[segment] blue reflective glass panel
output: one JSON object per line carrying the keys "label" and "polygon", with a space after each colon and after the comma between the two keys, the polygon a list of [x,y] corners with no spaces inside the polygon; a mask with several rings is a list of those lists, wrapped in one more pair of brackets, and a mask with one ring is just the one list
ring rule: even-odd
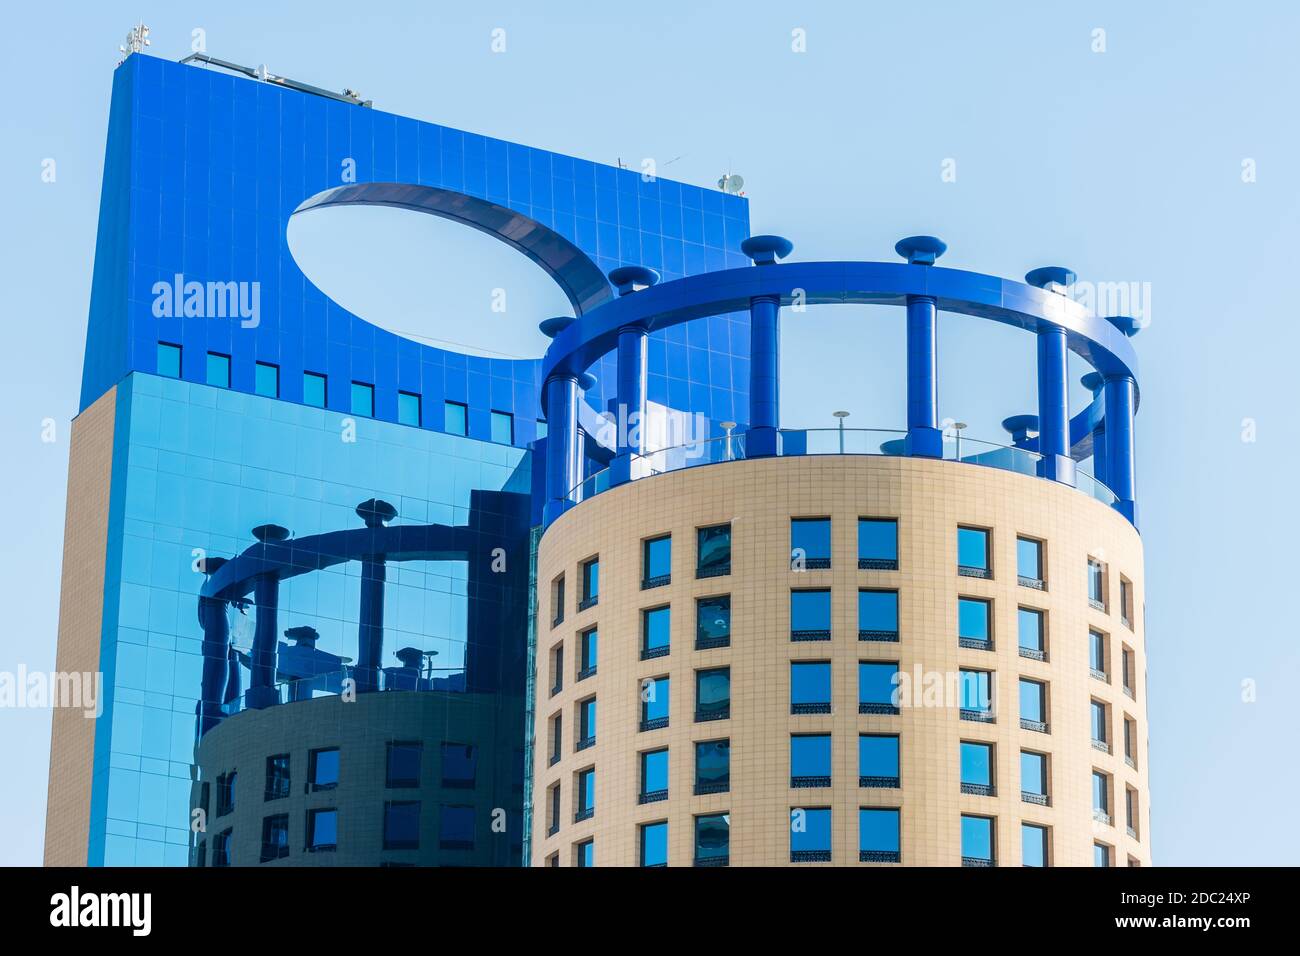
{"label": "blue reflective glass panel", "polygon": [[961,815],[961,853],[963,857],[987,860],[993,859],[993,822],[990,818],[975,816]]}
{"label": "blue reflective glass panel", "polygon": [[892,662],[859,662],[859,703],[894,703],[898,665]]}
{"label": "blue reflective glass panel", "polygon": [[230,356],[209,352],[206,358],[206,384],[212,386],[220,388],[230,388]]}
{"label": "blue reflective glass panel", "polygon": [[859,776],[899,777],[899,738],[895,735],[876,735],[864,734],[859,736]]}
{"label": "blue reflective glass panel", "polygon": [[303,381],[303,402],[307,405],[320,408],[325,408],[327,401],[326,376],[311,372],[304,372]]}
{"label": "blue reflective glass panel", "polygon": [[900,835],[899,810],[892,808],[859,808],[859,851],[876,851],[897,853],[900,849]]}
{"label": "blue reflective glass panel", "polygon": [[989,787],[992,783],[992,745],[976,742],[961,742],[960,747],[960,770],[962,783]]}
{"label": "blue reflective glass panel", "polygon": [[374,411],[374,389],[372,385],[356,382],[352,382],[350,396],[350,409],[352,414],[373,417]]}
{"label": "blue reflective glass panel", "polygon": [[963,567],[987,570],[989,566],[989,549],[988,532],[981,529],[959,527],[957,532],[958,538],[958,564]]}
{"label": "blue reflective glass panel", "polygon": [[791,662],[791,704],[831,703],[831,664],[827,662]]}
{"label": "blue reflective glass panel", "polygon": [[959,637],[988,642],[990,635],[991,602],[970,598],[959,598],[958,605],[958,613]]}
{"label": "blue reflective glass panel", "polygon": [[255,392],[259,395],[272,398],[279,397],[279,367],[271,364],[259,362],[255,366]]}
{"label": "blue reflective glass panel", "polygon": [[398,420],[399,424],[417,427],[421,425],[421,396],[413,393],[398,391]]}
{"label": "blue reflective glass panel", "polygon": [[182,351],[181,346],[159,342],[157,348],[157,370],[159,375],[174,378],[181,378],[181,359]]}
{"label": "blue reflective glass panel", "polygon": [[897,521],[893,519],[860,519],[858,525],[858,559],[865,560],[896,561],[898,557],[897,540]]}
{"label": "blue reflective glass panel", "polygon": [[667,822],[654,823],[642,825],[640,829],[640,847],[641,867],[667,866]]}

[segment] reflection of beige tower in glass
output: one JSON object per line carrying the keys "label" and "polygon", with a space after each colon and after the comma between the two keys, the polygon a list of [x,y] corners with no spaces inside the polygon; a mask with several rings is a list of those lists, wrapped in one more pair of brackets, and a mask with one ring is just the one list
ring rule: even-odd
{"label": "reflection of beige tower in glass", "polygon": [[911,457],[828,454],[727,461],[633,481],[593,496],[558,516],[539,541],[532,865],[1148,865],[1142,549],[1138,533],[1120,512],[1064,484],[979,464]]}

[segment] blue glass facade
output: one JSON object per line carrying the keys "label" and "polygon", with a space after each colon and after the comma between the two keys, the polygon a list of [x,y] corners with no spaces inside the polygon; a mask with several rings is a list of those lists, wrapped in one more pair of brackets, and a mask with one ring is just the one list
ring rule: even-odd
{"label": "blue glass facade", "polygon": [[[92,865],[187,865],[198,841],[189,829],[196,785],[198,737],[242,709],[297,701],[284,672],[296,649],[280,638],[311,634],[309,648],[364,685],[496,698],[495,738],[477,743],[484,772],[459,804],[440,806],[435,827],[444,847],[464,849],[501,806],[511,819],[508,848],[452,862],[518,862],[521,857],[528,612],[527,541],[542,505],[534,499],[534,453],[544,453],[541,362],[469,356],[425,345],[375,327],[329,300],[302,274],[287,247],[287,220],[302,207],[349,203],[406,206],[490,232],[531,258],[563,287],[578,315],[614,296],[603,274],[628,263],[651,265],[669,279],[740,265],[749,212],[745,199],[310,95],[209,70],[133,54],[115,71],[80,408],[117,388],[99,662],[109,691],[95,735],[87,861]],[[748,318],[743,313],[712,316],[649,337],[647,400],[716,421],[747,417]],[[370,526],[357,507],[379,500],[397,511],[380,531],[422,540],[391,560],[375,592],[372,554],[336,553],[344,533]],[[279,548],[277,592],[259,592],[230,569]],[[523,558],[503,580],[481,578],[495,542],[524,541]],[[596,361],[586,404],[602,411],[615,394],[613,356]],[[425,752],[469,739],[452,702]],[[337,676],[316,671],[305,693],[338,692]],[[229,837],[213,832],[209,862],[229,857]],[[245,767],[240,786],[257,785]]]}

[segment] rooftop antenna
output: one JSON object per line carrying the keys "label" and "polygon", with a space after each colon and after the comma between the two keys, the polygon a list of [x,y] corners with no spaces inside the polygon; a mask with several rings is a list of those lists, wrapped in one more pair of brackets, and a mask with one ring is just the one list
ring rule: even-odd
{"label": "rooftop antenna", "polygon": [[717,183],[719,189],[728,194],[740,196],[744,195],[742,191],[745,183],[743,177],[738,174],[727,173],[720,178]]}
{"label": "rooftop antenna", "polygon": [[150,46],[149,34],[151,30],[141,21],[129,31],[123,44],[118,46],[122,57],[117,64],[119,65],[132,54],[143,52],[144,48]]}

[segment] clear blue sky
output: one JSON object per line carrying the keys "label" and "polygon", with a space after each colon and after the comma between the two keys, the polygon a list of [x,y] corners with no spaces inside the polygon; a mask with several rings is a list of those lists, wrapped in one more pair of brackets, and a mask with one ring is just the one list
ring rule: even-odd
{"label": "clear blue sky", "polygon": [[[118,42],[140,15],[153,28],[153,54],[179,60],[199,26],[210,53],[329,88],[354,87],[389,111],[607,162],[655,158],[663,176],[709,185],[728,169],[745,175],[754,229],[792,237],[798,258],[890,258],[897,237],[929,231],[951,244],[944,264],[1015,277],[1040,264],[1067,264],[1087,280],[1151,282],[1151,325],[1136,340],[1141,362],[1139,482],[1147,565],[1152,837],[1158,864],[1297,863],[1300,835],[1293,818],[1300,717],[1289,696],[1300,678],[1296,626],[1289,614],[1298,520],[1292,502],[1300,425],[1288,422],[1299,333],[1288,293],[1300,202],[1295,46],[1300,16],[1290,3],[965,3],[553,3],[540,4],[104,2],[8,9],[0,120],[5,347],[0,354],[1,493],[11,506],[1,567],[6,624],[0,631],[0,670],[53,668],[69,418],[76,412],[111,77]],[[482,306],[485,285],[503,284],[490,269],[470,274],[447,264],[458,240],[400,213],[339,211],[304,224],[294,250],[325,290],[362,314],[454,339],[431,300],[462,316]],[[896,427],[901,418],[902,328],[894,312],[820,308],[785,324],[785,423],[830,426],[832,409],[852,410],[851,425]],[[941,414],[970,421],[969,436],[999,440],[1002,416],[1032,410],[1032,344],[1013,332],[950,317],[942,326]],[[46,788],[49,712],[0,710],[0,864],[40,862]],[[506,262],[511,298],[509,350],[528,351],[532,324],[556,309],[529,310],[529,268]],[[42,419],[59,422],[58,441],[41,443]],[[506,53],[491,53],[491,30],[506,30]],[[806,30],[807,52],[791,52],[793,29]],[[57,182],[40,181],[45,158],[57,161]],[[1257,702],[1241,701],[1245,679],[1257,681]],[[940,179],[943,160],[956,160],[956,182]],[[1244,159],[1256,162],[1257,182],[1242,182]],[[1243,442],[1243,418],[1254,420],[1258,440]],[[1105,29],[1106,53],[1093,53],[1095,28]]]}

